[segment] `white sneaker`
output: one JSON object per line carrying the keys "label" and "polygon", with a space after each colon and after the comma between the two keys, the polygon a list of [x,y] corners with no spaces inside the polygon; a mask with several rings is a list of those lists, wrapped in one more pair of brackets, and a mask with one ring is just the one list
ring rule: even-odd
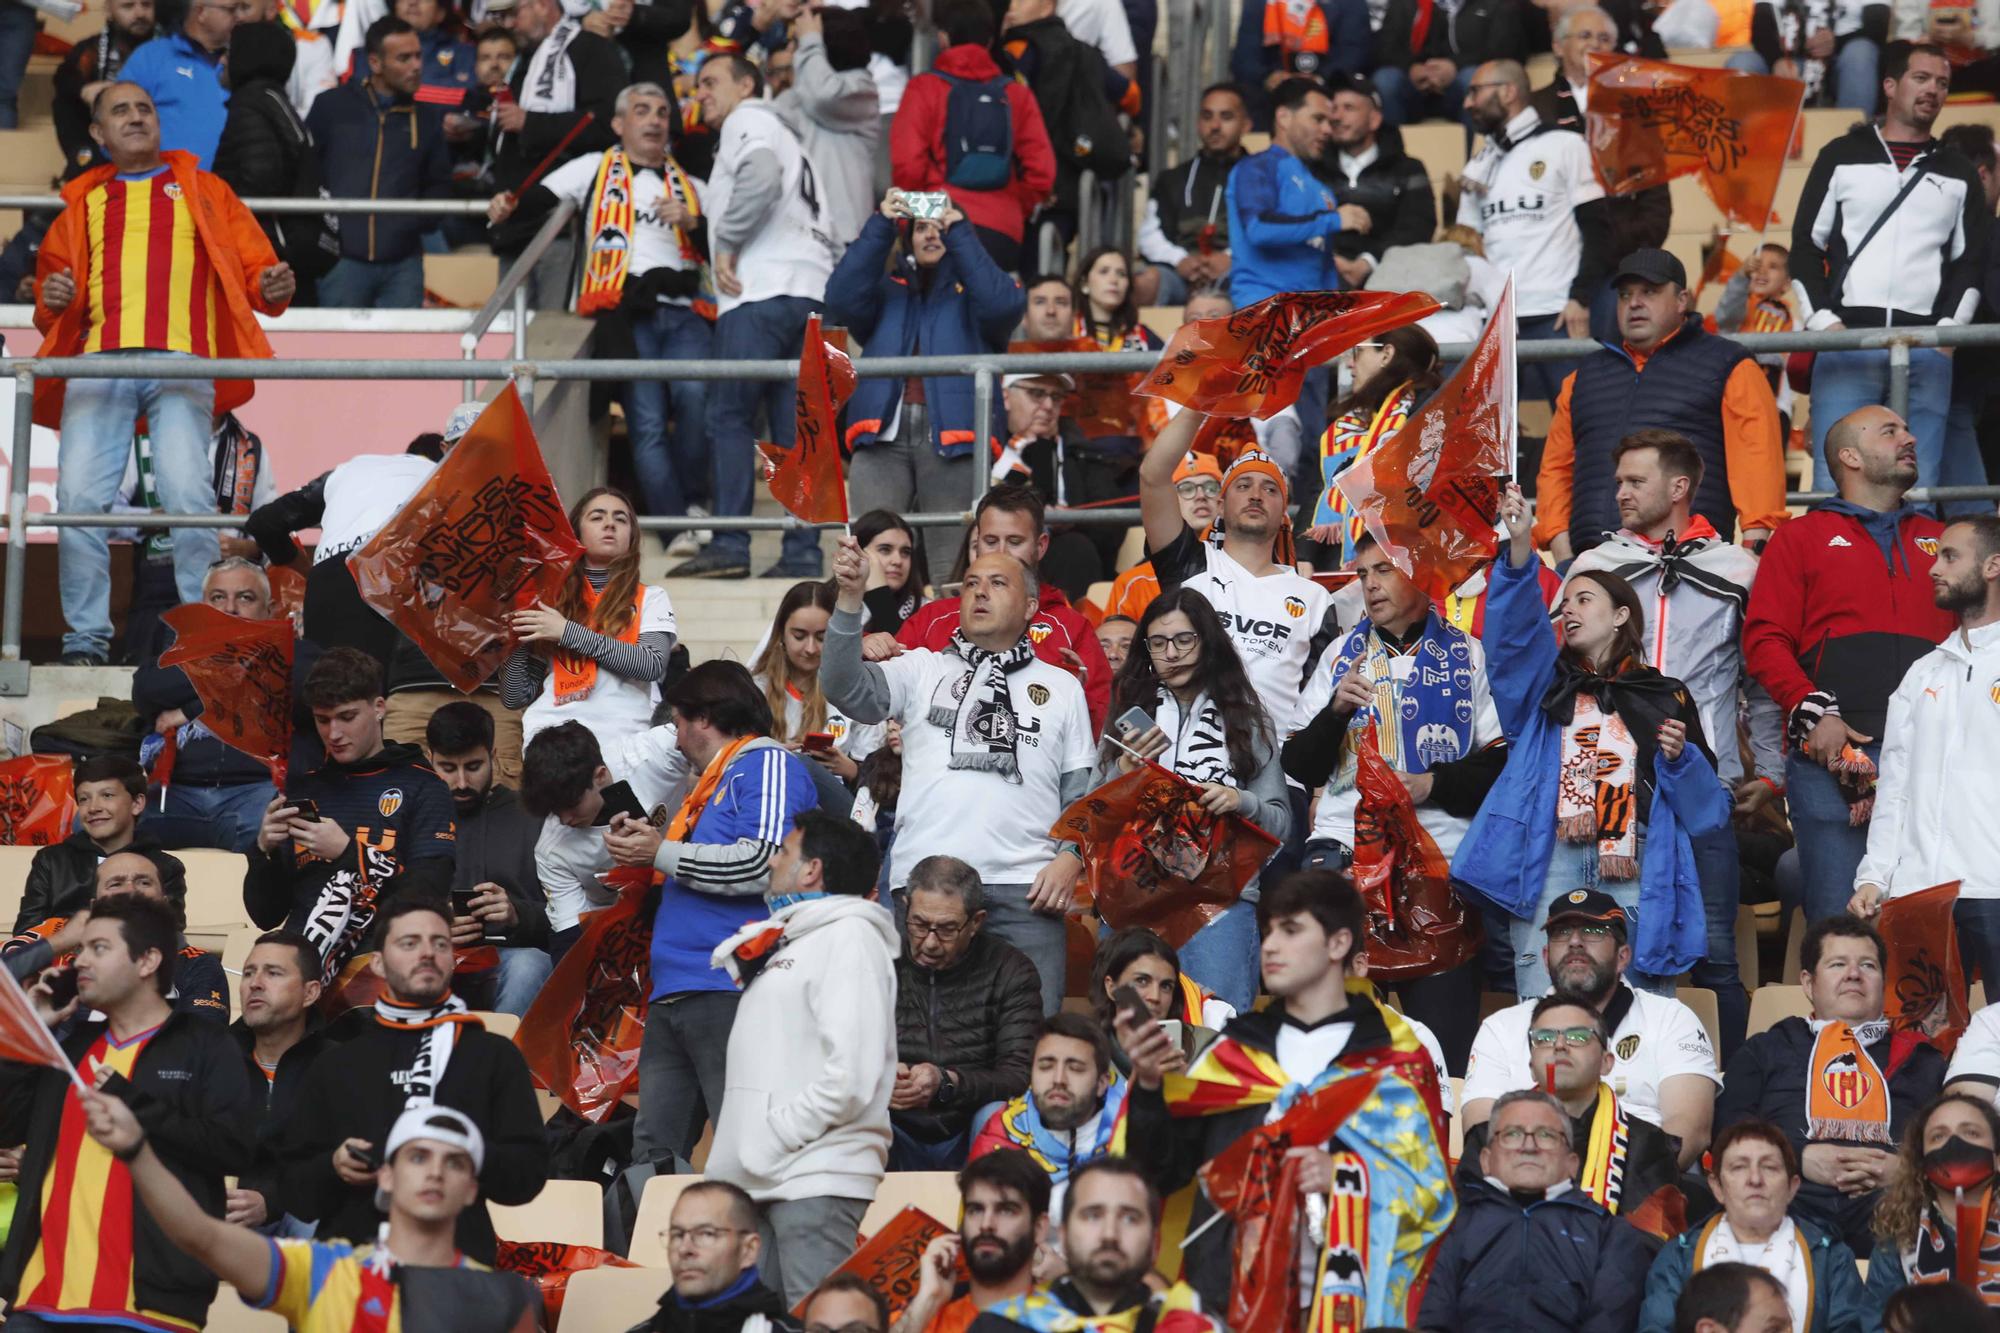
{"label": "white sneaker", "polygon": [[[714,532],[710,529],[697,529],[691,534],[698,547],[707,547],[712,541]],[[712,511],[706,507],[699,504],[689,504],[687,512],[689,517],[700,518],[706,518],[711,516]]]}
{"label": "white sneaker", "polygon": [[673,534],[665,549],[665,555],[674,558],[686,558],[697,554],[701,548],[698,533],[694,530],[682,530]]}

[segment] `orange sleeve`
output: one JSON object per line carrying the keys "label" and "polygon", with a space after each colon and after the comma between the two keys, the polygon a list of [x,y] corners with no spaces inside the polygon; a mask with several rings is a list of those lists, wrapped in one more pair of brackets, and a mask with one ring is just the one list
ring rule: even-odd
{"label": "orange sleeve", "polygon": [[1571,428],[1571,399],[1576,375],[1574,371],[1562,383],[1538,471],[1534,536],[1539,547],[1548,548],[1555,537],[1568,533],[1572,508],[1572,489],[1574,466],[1574,444]]}
{"label": "orange sleeve", "polygon": [[1775,529],[1787,519],[1782,429],[1775,398],[1764,371],[1754,359],[1747,357],[1736,365],[1725,385],[1721,406],[1730,495],[1741,529]]}
{"label": "orange sleeve", "polygon": [[203,176],[204,183],[213,182],[221,209],[227,220],[228,242],[241,262],[246,295],[254,309],[266,315],[278,315],[286,309],[290,302],[273,303],[266,300],[262,293],[260,280],[263,270],[280,262],[268,238],[254,216],[227,184],[211,176]]}
{"label": "orange sleeve", "polygon": [[72,210],[81,207],[80,203],[66,209],[49,229],[38,251],[36,264],[34,322],[38,331],[46,334],[60,318],[60,314],[44,305],[43,286],[47,279],[56,273],[68,271],[77,281],[77,292],[72,301],[85,299],[82,279],[75,274],[70,248],[73,239]]}

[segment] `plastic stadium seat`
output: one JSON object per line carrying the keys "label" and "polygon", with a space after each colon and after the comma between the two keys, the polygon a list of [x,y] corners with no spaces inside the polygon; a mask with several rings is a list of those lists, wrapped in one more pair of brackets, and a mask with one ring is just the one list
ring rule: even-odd
{"label": "plastic stadium seat", "polygon": [[39,848],[31,846],[0,845],[0,929],[10,933],[21,906],[27,875],[34,856]]}
{"label": "plastic stadium seat", "polygon": [[521,1016],[492,1011],[474,1010],[472,1016],[478,1018],[489,1033],[513,1041],[521,1023]]}
{"label": "plastic stadium seat", "polygon": [[243,901],[243,884],[247,869],[247,859],[240,854],[209,849],[186,849],[173,853],[185,864],[187,879],[187,921],[192,929],[249,925],[249,918]]}
{"label": "plastic stadium seat", "polygon": [[1708,1034],[1712,1047],[1719,1055],[1720,1049],[1718,1007],[1716,994],[1712,989],[1683,985],[1677,988],[1676,997],[1696,1014]]}
{"label": "plastic stadium seat", "polygon": [[702,1182],[703,1176],[686,1174],[682,1175],[658,1175],[647,1181],[634,1221],[628,1258],[635,1263],[662,1269],[668,1266],[668,1253],[665,1235],[673,1208],[681,1193],[691,1186]]}
{"label": "plastic stadium seat", "polygon": [[664,1268],[606,1268],[579,1271],[569,1278],[562,1312],[563,1328],[591,1333],[622,1330],[649,1320],[672,1281],[672,1274]]}
{"label": "plastic stadium seat", "polygon": [[[1449,1140],[1448,1149],[1450,1158],[1455,1161],[1463,1154],[1463,1115],[1455,1114],[1449,1117]],[[1452,1104],[1455,1108],[1462,1108],[1462,1091],[1464,1080],[1461,1076],[1450,1076]]]}
{"label": "plastic stadium seat", "polygon": [[874,1201],[864,1215],[860,1227],[861,1235],[872,1236],[905,1207],[915,1205],[948,1227],[956,1228],[960,1220],[961,1204],[955,1172],[890,1172],[885,1175]]}
{"label": "plastic stadium seat", "polygon": [[525,1205],[506,1206],[488,1202],[488,1208],[496,1235],[512,1241],[557,1241],[600,1248],[603,1244],[603,1189],[597,1181],[550,1179],[537,1197]]}
{"label": "plastic stadium seat", "polygon": [[215,1300],[209,1309],[204,1327],[208,1333],[286,1333],[287,1323],[281,1316],[267,1311],[255,1310],[244,1304],[233,1288],[225,1284],[221,1287]]}
{"label": "plastic stadium seat", "polygon": [[1753,992],[1760,983],[1758,915],[1753,905],[1742,905],[1738,911],[1735,930],[1735,941],[1739,973],[1745,989]]}
{"label": "plastic stadium seat", "polygon": [[1803,989],[1795,984],[1762,986],[1751,998],[1748,1034],[1753,1037],[1768,1030],[1784,1018],[1795,1016],[1805,1018],[1810,1016],[1810,1003]]}
{"label": "plastic stadium seat", "polygon": [[1802,943],[1807,928],[1802,909],[1793,909],[1788,921],[1786,947],[1783,965],[1777,982],[1795,987],[1802,970]]}

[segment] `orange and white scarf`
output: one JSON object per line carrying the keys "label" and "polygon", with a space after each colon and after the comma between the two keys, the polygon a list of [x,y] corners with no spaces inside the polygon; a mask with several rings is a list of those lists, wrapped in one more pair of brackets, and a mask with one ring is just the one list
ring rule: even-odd
{"label": "orange and white scarf", "polygon": [[1891,1107],[1886,1079],[1865,1048],[1888,1033],[1887,1019],[1852,1026],[1842,1021],[1810,1020],[1816,1036],[1808,1070],[1807,1109],[1808,1137],[1815,1141],[1829,1140],[1894,1148],[1890,1128]]}
{"label": "orange and white scarf", "polygon": [[1602,711],[1594,695],[1580,691],[1575,697],[1572,722],[1563,727],[1557,810],[1558,836],[1570,844],[1598,843],[1600,872],[1605,879],[1624,881],[1636,879],[1639,872],[1636,807],[1638,747],[1620,715]]}
{"label": "orange and white scarf", "polygon": [[[597,681],[598,663],[594,658],[558,648],[552,655],[555,703],[559,706],[586,698],[591,694]],[[623,630],[613,638],[628,644],[637,644],[644,591],[642,586],[636,591],[631,616]],[[585,581],[582,590],[587,617],[593,622],[600,594]]]}
{"label": "orange and white scarf", "polygon": [[[590,246],[578,306],[579,313],[595,314],[618,307],[630,269],[636,218],[633,171],[624,149],[615,147],[604,153],[592,188]],[[700,203],[690,177],[669,157],[660,170],[667,191],[681,202],[691,220],[700,218]],[[673,228],[682,261],[701,271],[702,258],[685,226]],[[711,321],[717,316],[713,299],[696,299],[694,309]]]}

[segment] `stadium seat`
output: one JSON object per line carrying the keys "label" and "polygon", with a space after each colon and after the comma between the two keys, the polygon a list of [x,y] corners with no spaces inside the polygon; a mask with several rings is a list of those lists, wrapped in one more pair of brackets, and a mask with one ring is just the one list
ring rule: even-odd
{"label": "stadium seat", "polygon": [[1810,1003],[1803,989],[1795,984],[1761,986],[1752,996],[1749,1015],[1748,1034],[1753,1037],[1768,1030],[1784,1018],[1795,1016],[1804,1018],[1810,1016]]}
{"label": "stadium seat", "polygon": [[651,1268],[665,1268],[668,1264],[668,1253],[665,1235],[674,1205],[683,1191],[704,1179],[698,1175],[658,1175],[647,1181],[633,1225],[631,1242],[627,1259]]}
{"label": "stadium seat", "polygon": [[885,1175],[873,1202],[864,1215],[860,1227],[862,1236],[872,1236],[906,1206],[916,1206],[947,1226],[956,1228],[960,1219],[961,1203],[955,1172],[890,1172]]}
{"label": "stadium seat", "polygon": [[1677,988],[1676,997],[1696,1014],[1707,1032],[1713,1049],[1720,1052],[1719,1024],[1717,998],[1715,992],[1709,988],[1683,985]]}
{"label": "stadium seat", "polygon": [[1786,945],[1783,965],[1777,981],[1783,985],[1795,986],[1802,969],[1802,947],[1806,924],[1802,909],[1793,909],[1788,921]]}
{"label": "stadium seat", "polygon": [[10,933],[20,910],[27,875],[34,856],[39,849],[32,846],[0,845],[0,928]]}
{"label": "stadium seat", "polygon": [[208,1333],[286,1333],[288,1325],[282,1317],[271,1312],[252,1309],[244,1303],[232,1287],[223,1285],[209,1310],[204,1326]]}
{"label": "stadium seat", "polygon": [[1735,931],[1736,952],[1740,978],[1746,990],[1754,991],[1760,983],[1759,934],[1757,926],[1758,917],[1754,905],[1739,906]]}
{"label": "stadium seat", "polygon": [[518,1031],[521,1021],[520,1016],[492,1011],[474,1010],[471,1015],[480,1021],[488,1032],[512,1041]]}
{"label": "stadium seat", "polygon": [[564,1328],[594,1332],[627,1329],[650,1319],[673,1280],[666,1268],[606,1268],[577,1271],[568,1281],[562,1314]]}
{"label": "stadium seat", "polygon": [[512,1207],[488,1202],[488,1209],[497,1236],[512,1241],[555,1240],[598,1248],[603,1246],[603,1188],[597,1181],[550,1179],[533,1201]]}
{"label": "stadium seat", "polygon": [[[1463,1148],[1463,1116],[1455,1113],[1449,1117],[1449,1137],[1448,1150],[1450,1158],[1455,1161],[1461,1156]],[[1462,1094],[1464,1078],[1450,1075],[1453,1108],[1462,1108]]]}
{"label": "stadium seat", "polygon": [[[187,889],[187,919],[191,933],[207,928],[207,933],[229,934],[227,927],[250,924],[243,897],[243,887],[248,862],[242,854],[206,849],[185,849],[174,853],[186,867]],[[226,928],[218,933],[212,930],[217,926]]]}

